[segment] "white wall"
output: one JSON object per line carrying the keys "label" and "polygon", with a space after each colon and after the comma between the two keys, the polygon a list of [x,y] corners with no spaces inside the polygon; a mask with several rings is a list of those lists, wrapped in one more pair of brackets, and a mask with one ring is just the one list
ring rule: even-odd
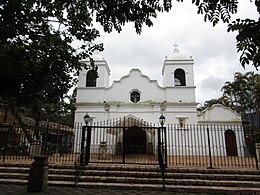
{"label": "white wall", "polygon": [[234,124],[241,124],[241,115],[237,113],[233,110],[220,104],[216,104],[212,106],[207,108],[198,115],[198,119],[200,123],[204,123],[227,124],[225,123]]}

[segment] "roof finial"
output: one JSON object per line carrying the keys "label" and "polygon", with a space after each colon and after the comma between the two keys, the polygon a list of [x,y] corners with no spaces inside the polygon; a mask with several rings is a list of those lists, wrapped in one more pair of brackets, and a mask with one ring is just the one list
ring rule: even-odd
{"label": "roof finial", "polygon": [[173,53],[179,53],[179,51],[177,47],[178,45],[175,43],[173,46],[175,47]]}

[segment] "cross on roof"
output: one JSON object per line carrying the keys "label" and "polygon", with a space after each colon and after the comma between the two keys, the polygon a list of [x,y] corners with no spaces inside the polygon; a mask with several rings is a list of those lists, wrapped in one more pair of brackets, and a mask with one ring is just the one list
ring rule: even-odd
{"label": "cross on roof", "polygon": [[175,43],[173,46],[175,47],[173,53],[179,53],[179,51],[177,47],[178,45]]}

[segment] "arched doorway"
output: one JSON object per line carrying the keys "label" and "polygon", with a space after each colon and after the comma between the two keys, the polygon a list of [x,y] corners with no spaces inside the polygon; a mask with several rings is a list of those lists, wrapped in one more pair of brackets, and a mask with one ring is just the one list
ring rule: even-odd
{"label": "arched doorway", "polygon": [[147,144],[146,135],[146,130],[145,132],[142,128],[135,126],[133,126],[129,128],[125,131],[125,152],[128,154],[146,154],[146,148]]}
{"label": "arched doorway", "polygon": [[225,138],[226,150],[227,156],[238,156],[237,147],[236,138],[235,134],[233,130],[229,130],[225,131]]}

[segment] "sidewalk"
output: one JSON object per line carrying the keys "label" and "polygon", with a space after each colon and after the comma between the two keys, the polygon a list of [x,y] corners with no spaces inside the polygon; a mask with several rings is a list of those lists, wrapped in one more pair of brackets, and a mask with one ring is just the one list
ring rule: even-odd
{"label": "sidewalk", "polygon": [[[76,194],[85,195],[149,195],[164,195],[168,194],[175,195],[182,195],[183,193],[166,192],[156,191],[145,191],[127,190],[107,189],[92,189],[84,188],[64,187],[60,187],[48,186],[47,190],[43,192],[31,193],[27,192],[27,186],[25,185],[18,185],[4,184],[0,184],[0,195],[27,195],[31,194],[36,195],[78,195]],[[194,195],[197,193],[185,193],[185,195]]]}

